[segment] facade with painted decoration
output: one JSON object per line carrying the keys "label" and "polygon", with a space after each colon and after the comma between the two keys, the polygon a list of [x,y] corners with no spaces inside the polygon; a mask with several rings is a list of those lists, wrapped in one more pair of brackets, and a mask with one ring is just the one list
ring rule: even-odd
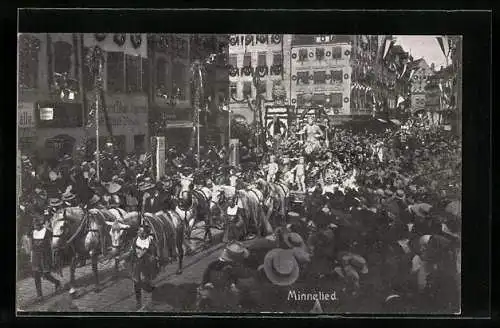
{"label": "facade with painted decoration", "polygon": [[318,115],[322,112],[330,117],[339,117],[351,115],[350,100],[350,92],[352,68],[350,62],[352,49],[351,42],[351,36],[333,35],[294,35],[291,47],[290,69],[291,79],[290,93],[292,105],[296,106],[296,111],[299,116],[311,111]]}
{"label": "facade with painted decoration", "polygon": [[[93,98],[93,82],[86,57],[90,48],[96,45],[100,46],[104,52],[103,79],[105,96],[100,107],[100,135],[103,142],[110,134],[104,121],[104,111],[101,107],[106,106],[116,149],[123,152],[146,151],[148,143],[148,109],[147,92],[149,85],[146,38],[146,34],[41,33],[37,34],[20,34],[19,41],[18,133],[19,147],[22,152],[29,152],[46,146],[61,145],[50,141],[65,140],[62,152],[71,153],[77,145],[81,145],[87,141],[95,143],[95,128],[85,128],[88,110]],[[64,79],[65,91],[61,91],[61,80]]]}
{"label": "facade with painted decoration", "polygon": [[[229,84],[230,107],[233,118],[246,121],[248,123],[258,120],[256,113],[252,112],[245,100],[249,97],[254,100],[259,92],[269,102],[273,102],[273,90],[279,84],[285,91],[282,101],[286,104],[290,104],[290,53],[291,49],[292,35],[288,34],[234,34],[229,37]],[[261,82],[261,90],[257,90],[253,82],[254,76],[257,76]]]}

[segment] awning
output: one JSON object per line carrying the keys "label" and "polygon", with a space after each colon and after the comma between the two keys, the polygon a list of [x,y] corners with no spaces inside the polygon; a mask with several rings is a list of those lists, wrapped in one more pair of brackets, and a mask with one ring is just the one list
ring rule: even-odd
{"label": "awning", "polygon": [[[192,121],[167,121],[166,123],[166,127],[167,129],[182,128],[193,128],[194,125]],[[203,127],[200,123],[199,126],[200,128]]]}

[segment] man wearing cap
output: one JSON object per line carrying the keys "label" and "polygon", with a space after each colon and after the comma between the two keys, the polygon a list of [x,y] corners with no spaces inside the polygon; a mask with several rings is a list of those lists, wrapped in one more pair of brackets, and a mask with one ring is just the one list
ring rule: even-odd
{"label": "man wearing cap", "polygon": [[50,274],[51,266],[51,245],[52,235],[51,231],[44,226],[44,218],[39,215],[35,215],[33,222],[34,228],[30,234],[31,250],[31,263],[32,271],[34,276],[37,295],[37,300],[41,300],[43,297],[41,281],[42,277],[54,284],[56,291],[60,289],[61,285],[60,281],[55,278]]}

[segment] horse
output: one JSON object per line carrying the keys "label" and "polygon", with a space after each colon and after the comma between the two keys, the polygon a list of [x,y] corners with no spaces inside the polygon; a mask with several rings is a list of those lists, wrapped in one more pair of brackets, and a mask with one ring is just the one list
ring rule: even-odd
{"label": "horse", "polygon": [[[185,236],[185,226],[182,221],[181,217],[175,210],[163,210],[155,213],[143,213],[142,218],[143,222],[147,224],[151,229],[151,234],[153,235],[159,254],[160,267],[161,265],[170,263],[177,258],[178,260],[178,268],[175,274],[181,274],[183,269],[182,262],[183,264]],[[140,221],[138,218],[141,214],[137,212],[133,212],[128,214],[127,218],[134,221]]]}
{"label": "horse", "polygon": [[247,232],[249,226],[253,225],[257,231],[261,235],[269,235],[273,233],[273,229],[269,221],[269,216],[266,216],[264,212],[264,195],[261,190],[255,187],[251,186],[249,188],[237,190],[236,192],[238,199],[238,206],[243,209],[243,214],[245,218],[247,228]]}
{"label": "horse", "polygon": [[110,219],[110,214],[97,209],[91,209],[87,211],[79,207],[68,207],[70,208],[59,209],[53,216],[50,222],[50,226],[53,233],[52,242],[52,249],[54,262],[60,271],[61,268],[61,258],[62,252],[68,249],[71,251],[70,280],[70,294],[74,294],[76,291],[74,287],[75,276],[75,272],[78,260],[82,256],[90,256],[91,260],[95,283],[95,292],[100,291],[97,262],[99,253],[106,254],[106,247],[108,240],[106,231],[108,226],[105,224],[106,218]]}
{"label": "horse", "polygon": [[210,229],[212,225],[211,221],[210,204],[210,200],[211,194],[208,188],[195,188],[193,184],[193,175],[185,176],[182,173],[178,182],[179,188],[178,198],[182,201],[175,208],[175,212],[183,219],[186,225],[186,233],[189,238],[196,222],[204,221],[205,225],[205,230],[204,241],[208,235],[209,241],[213,238],[212,237]]}
{"label": "horse", "polygon": [[266,219],[268,221],[272,218],[278,219],[277,225],[284,225],[286,216],[289,208],[290,192],[289,188],[285,185],[281,183],[277,182],[267,182],[262,178],[258,178],[257,183],[258,189],[262,192],[263,196],[263,205],[267,208]]}

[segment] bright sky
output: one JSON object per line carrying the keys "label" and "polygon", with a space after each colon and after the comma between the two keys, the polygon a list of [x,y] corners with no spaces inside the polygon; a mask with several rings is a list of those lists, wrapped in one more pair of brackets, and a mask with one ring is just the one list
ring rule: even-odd
{"label": "bright sky", "polygon": [[404,35],[399,36],[395,36],[397,43],[401,45],[405,51],[410,52],[412,56],[415,60],[420,58],[424,58],[429,66],[434,63],[437,70],[441,66],[446,67],[446,60],[444,55],[435,36],[425,35],[426,36]]}

